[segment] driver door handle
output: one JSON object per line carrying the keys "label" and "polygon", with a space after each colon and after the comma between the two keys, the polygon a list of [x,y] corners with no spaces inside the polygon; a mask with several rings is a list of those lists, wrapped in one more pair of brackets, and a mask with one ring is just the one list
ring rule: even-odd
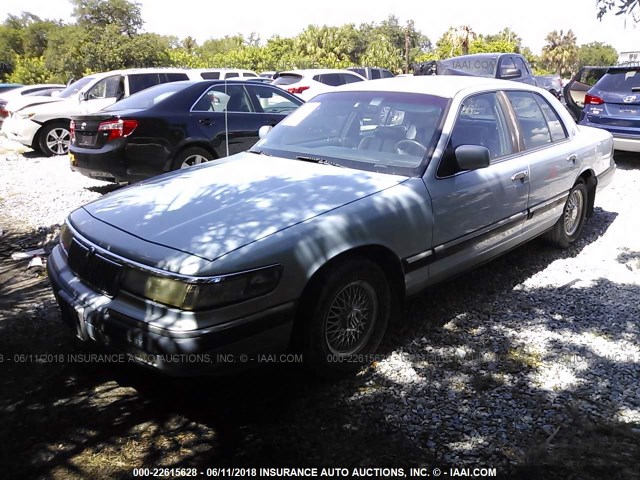
{"label": "driver door handle", "polygon": [[198,124],[199,123],[205,126],[212,126],[214,123],[214,121],[209,118],[206,118],[198,120]]}
{"label": "driver door handle", "polygon": [[521,171],[516,173],[512,175],[511,180],[515,182],[519,180],[523,182],[527,179],[529,175],[529,170],[524,170],[526,171]]}

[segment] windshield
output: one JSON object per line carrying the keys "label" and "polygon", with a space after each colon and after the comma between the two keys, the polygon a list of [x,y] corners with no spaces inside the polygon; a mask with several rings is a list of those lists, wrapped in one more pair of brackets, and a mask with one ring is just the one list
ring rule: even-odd
{"label": "windshield", "polygon": [[626,93],[637,92],[640,90],[640,68],[632,69],[610,70],[597,82],[594,88],[605,91]]}
{"label": "windshield", "polygon": [[466,58],[453,58],[440,61],[441,64],[450,69],[466,72],[476,76],[495,78],[497,66],[497,58],[485,57],[468,57]]}
{"label": "windshield", "polygon": [[155,105],[173,95],[173,94],[186,88],[193,84],[190,82],[170,82],[148,88],[130,96],[110,106],[103,109],[103,111],[118,111],[128,109],[145,109],[150,108]]}
{"label": "windshield", "polygon": [[82,88],[95,79],[95,77],[84,77],[79,80],[73,83],[60,92],[57,96],[57,98],[67,98],[71,97],[79,92]]}
{"label": "windshield", "polygon": [[329,163],[354,168],[407,175],[417,175],[424,163],[431,155],[441,131],[441,123],[449,99],[423,94],[391,92],[351,92],[332,92],[319,95],[301,106],[280,123],[264,138],[256,144],[252,151],[289,158]]}

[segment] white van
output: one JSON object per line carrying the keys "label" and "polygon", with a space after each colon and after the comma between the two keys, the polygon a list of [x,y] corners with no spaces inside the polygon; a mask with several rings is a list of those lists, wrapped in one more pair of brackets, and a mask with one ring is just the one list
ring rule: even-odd
{"label": "white van", "polygon": [[252,70],[228,68],[212,68],[210,69],[195,69],[192,71],[200,73],[203,79],[212,80],[223,79],[221,80],[227,79],[242,80],[250,78],[257,78],[258,74]]}
{"label": "white van", "polygon": [[96,112],[123,98],[155,85],[169,82],[187,80],[202,80],[207,72],[216,70],[197,69],[142,68],[113,71],[89,75],[71,84],[55,97],[37,97],[23,98],[7,104],[6,108],[10,116],[5,119],[2,129],[9,139],[19,142],[36,150],[40,150],[47,156],[68,154],[70,135],[70,120],[72,116]]}

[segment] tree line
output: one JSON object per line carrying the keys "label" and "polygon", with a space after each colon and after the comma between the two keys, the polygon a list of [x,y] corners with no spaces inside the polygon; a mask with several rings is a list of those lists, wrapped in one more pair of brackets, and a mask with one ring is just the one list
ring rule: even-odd
{"label": "tree line", "polygon": [[566,77],[583,65],[610,65],[617,61],[617,52],[612,46],[597,42],[579,46],[573,32],[549,32],[541,55],[535,55],[509,27],[494,34],[482,35],[467,26],[451,27],[433,44],[429,37],[416,28],[412,19],[403,24],[393,15],[379,22],[333,26],[309,26],[296,36],[289,38],[274,36],[263,42],[257,34],[228,36],[204,41],[201,45],[191,37],[182,38],[142,32],[143,21],[139,4],[128,0],[72,0],[74,21],[68,24],[59,20],[42,19],[35,14],[9,15],[0,26],[0,80],[27,84],[70,81],[91,73],[131,67],[233,67],[262,71],[301,68],[343,68],[356,65],[385,67],[397,73],[410,71],[412,65],[429,60],[437,60],[468,53],[499,52],[521,53],[529,60],[537,74],[555,73]]}

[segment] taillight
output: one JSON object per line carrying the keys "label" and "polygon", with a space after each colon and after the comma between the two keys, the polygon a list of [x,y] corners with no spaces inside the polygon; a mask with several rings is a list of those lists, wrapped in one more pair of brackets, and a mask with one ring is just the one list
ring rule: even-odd
{"label": "taillight", "polygon": [[76,138],[75,137],[75,121],[73,120],[71,120],[70,125],[70,141],[71,143],[75,143]]}
{"label": "taillight", "polygon": [[309,86],[302,86],[300,87],[292,87],[287,89],[288,91],[289,92],[293,94],[299,94],[310,88]]}
{"label": "taillight", "polygon": [[586,94],[584,104],[587,105],[599,105],[605,103],[603,99],[597,96],[589,95],[591,94]]}
{"label": "taillight", "polygon": [[125,137],[129,136],[135,129],[138,125],[138,121],[134,120],[124,120],[120,119],[111,121],[101,122],[98,127],[98,131],[104,131],[108,132],[107,142],[118,138]]}
{"label": "taillight", "polygon": [[5,109],[4,105],[0,105],[0,118],[6,118],[9,116],[9,112]]}

